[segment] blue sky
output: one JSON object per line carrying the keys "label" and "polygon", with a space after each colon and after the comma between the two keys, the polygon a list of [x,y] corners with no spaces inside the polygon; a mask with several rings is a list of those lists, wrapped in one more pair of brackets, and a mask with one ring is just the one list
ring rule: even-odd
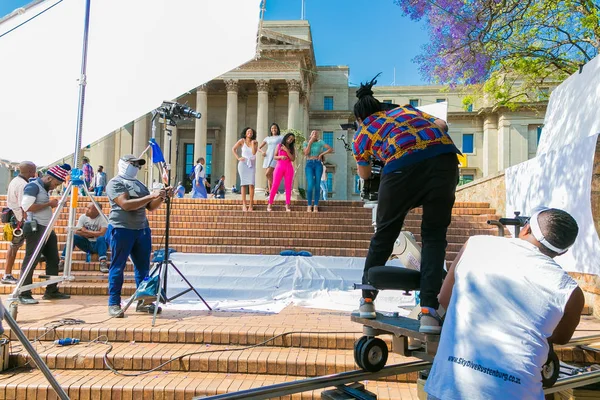
{"label": "blue sky", "polygon": [[[378,73],[382,72],[377,85],[390,85],[394,80],[394,68],[396,68],[395,84],[400,85],[413,85],[425,83],[418,71],[418,66],[411,61],[420,51],[421,47],[428,39],[422,23],[416,23],[405,17],[401,16],[399,8],[390,0],[306,0],[306,18],[311,25],[317,65],[348,65],[350,69],[350,80],[352,85],[369,80]],[[265,20],[298,20],[301,16],[301,0],[266,0]],[[17,8],[28,4],[31,0],[0,0],[0,18]]]}

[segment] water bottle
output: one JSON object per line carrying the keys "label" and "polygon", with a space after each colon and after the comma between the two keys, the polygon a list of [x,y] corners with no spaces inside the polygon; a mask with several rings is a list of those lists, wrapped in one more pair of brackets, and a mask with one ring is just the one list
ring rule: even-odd
{"label": "water bottle", "polygon": [[54,341],[54,343],[55,345],[64,346],[74,345],[80,343],[80,339],[72,338],[62,338],[64,339],[59,339]]}

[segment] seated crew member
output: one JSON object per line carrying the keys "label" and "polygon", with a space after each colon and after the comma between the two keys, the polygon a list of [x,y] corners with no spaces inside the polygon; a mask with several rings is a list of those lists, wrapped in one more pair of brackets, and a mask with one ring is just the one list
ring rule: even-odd
{"label": "seated crew member", "polygon": [[[131,256],[134,266],[134,274],[137,287],[149,274],[151,246],[151,232],[146,215],[146,210],[153,211],[159,208],[167,196],[172,196],[173,192],[169,190],[154,190],[151,194],[146,186],[136,178],[141,166],[145,165],[145,160],[131,155],[124,155],[118,162],[118,175],[109,181],[106,191],[111,207],[109,218],[109,223],[112,227],[110,241],[112,259],[109,271],[109,316],[120,318],[124,316],[121,309],[121,292],[124,279],[124,271],[128,257]],[[142,301],[139,301],[136,308],[137,312],[154,313],[155,304],[146,304]],[[160,307],[157,312],[162,311]]]}
{"label": "seated crew member", "polygon": [[[375,233],[371,240],[365,264],[362,282],[368,284],[368,269],[385,264],[392,252],[394,244],[400,233],[407,213],[415,207],[422,206],[423,211],[421,228],[422,250],[420,289],[421,303],[420,332],[438,334],[441,329],[441,320],[436,311],[439,307],[437,296],[442,285],[447,229],[450,223],[458,176],[457,149],[447,132],[447,124],[441,120],[407,105],[384,111],[383,105],[373,97],[372,86],[376,83],[374,79],[366,84],[362,84],[357,93],[358,100],[354,107],[354,113],[359,125],[353,141],[353,153],[357,163],[357,171],[360,178],[367,179],[371,176],[370,159],[373,157],[385,163],[380,181]],[[378,291],[363,290],[363,296],[360,302],[359,315],[364,318],[376,318],[374,301]]]}
{"label": "seated crew member", "polygon": [[565,344],[569,342],[579,322],[584,302],[583,292],[572,278],[554,261],[554,257],[565,253],[574,242],[578,233],[577,223],[567,212],[556,209],[544,209],[534,213],[517,238],[508,238],[492,236],[476,236],[469,239],[453,263],[445,280],[439,298],[440,304],[447,309],[437,353],[425,387],[430,399],[456,400],[501,399],[544,399],[541,378],[541,370],[547,359],[550,343]]}
{"label": "seated crew member", "polygon": [[[106,231],[108,226],[106,219],[99,213],[94,204],[90,202],[87,207],[86,212],[79,217],[73,239],[73,245],[87,253],[98,254],[100,265],[100,271],[104,273],[108,273],[107,260],[107,244],[105,238]],[[64,265],[64,261],[66,250],[66,246],[64,247],[59,265],[59,271]],[[102,207],[101,203],[97,204]]]}
{"label": "seated crew member", "polygon": [[225,184],[225,177],[226,176],[222,175],[218,182],[217,182],[213,188],[212,193],[214,197],[214,198],[223,199],[225,198],[225,193],[226,189]]}

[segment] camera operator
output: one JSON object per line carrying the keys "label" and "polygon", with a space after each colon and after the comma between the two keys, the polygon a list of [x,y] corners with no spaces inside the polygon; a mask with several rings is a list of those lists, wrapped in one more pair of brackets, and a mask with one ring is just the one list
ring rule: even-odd
{"label": "camera operator", "polygon": [[[148,276],[150,264],[151,244],[151,232],[146,215],[146,210],[153,211],[159,208],[168,196],[172,196],[173,192],[170,188],[157,190],[150,193],[146,186],[136,178],[141,167],[145,164],[145,160],[131,155],[125,155],[118,161],[118,175],[110,180],[106,188],[106,192],[110,202],[111,210],[109,216],[109,223],[112,227],[110,243],[112,259],[109,271],[109,315],[113,317],[123,317],[121,306],[121,293],[124,277],[124,271],[129,255],[133,262],[136,287]],[[146,304],[142,301],[139,301],[136,308],[137,312],[154,313],[155,303]],[[159,306],[158,312],[162,312]]]}
{"label": "camera operator", "polygon": [[[384,163],[379,189],[376,222],[376,232],[372,238],[364,268],[363,283],[368,284],[368,271],[371,267],[385,265],[393,249],[394,243],[400,233],[407,213],[415,207],[422,206],[423,212],[421,228],[422,244],[421,279],[421,303],[420,332],[439,334],[441,329],[441,320],[436,311],[439,306],[437,296],[441,288],[445,255],[447,229],[451,220],[451,213],[455,198],[455,191],[459,176],[457,154],[460,153],[449,136],[446,122],[407,105],[385,111],[381,103],[373,97],[372,87],[376,82],[375,77],[371,82],[361,85],[357,93],[358,100],[354,107],[354,113],[360,125],[353,142],[353,153],[357,162],[358,175],[365,180],[371,177],[370,160],[374,158]],[[374,300],[378,291],[363,290],[359,311],[362,318],[376,318]]]}

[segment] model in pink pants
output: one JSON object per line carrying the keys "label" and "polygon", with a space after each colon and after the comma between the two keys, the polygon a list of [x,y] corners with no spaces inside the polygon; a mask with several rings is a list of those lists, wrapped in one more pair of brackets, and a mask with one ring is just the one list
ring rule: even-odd
{"label": "model in pink pants", "polygon": [[282,179],[284,179],[285,193],[286,198],[285,202],[286,206],[286,211],[290,211],[291,196],[294,173],[294,169],[292,161],[289,158],[289,154],[284,150],[280,143],[277,147],[276,155],[280,157],[277,161],[273,177],[273,185],[269,195],[269,201],[267,210],[270,211],[278,188]]}

